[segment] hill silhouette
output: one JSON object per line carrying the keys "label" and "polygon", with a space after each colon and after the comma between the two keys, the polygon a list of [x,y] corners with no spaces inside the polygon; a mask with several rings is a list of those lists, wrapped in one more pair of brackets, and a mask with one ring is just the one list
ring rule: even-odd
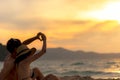
{"label": "hill silhouette", "polygon": [[3,61],[8,53],[8,52],[5,45],[2,45],[0,42],[0,61]]}
{"label": "hill silhouette", "polygon": [[69,50],[62,48],[48,48],[47,51],[48,52],[44,54],[40,59],[49,60],[77,60],[84,59],[88,59],[92,60],[93,59],[119,59],[120,57],[120,53],[108,53],[106,54],[94,52],[86,52],[81,50],[79,51],[75,51]]}
{"label": "hill silhouette", "polygon": [[[48,48],[46,53],[39,59],[42,60],[72,60],[70,59],[74,60],[87,59],[91,59],[89,60],[94,59],[115,59],[113,58],[118,59],[120,58],[120,53],[109,53],[105,54],[93,52],[86,52],[81,50],[79,51],[74,51],[66,49],[60,47],[58,48]],[[0,61],[2,61],[6,58],[5,57],[8,53],[8,52],[5,45],[0,44]]]}

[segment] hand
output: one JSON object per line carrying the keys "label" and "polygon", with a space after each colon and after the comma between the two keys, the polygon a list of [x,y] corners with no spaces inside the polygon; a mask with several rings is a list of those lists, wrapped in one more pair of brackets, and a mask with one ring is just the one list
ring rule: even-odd
{"label": "hand", "polygon": [[36,39],[40,39],[38,40],[42,41],[41,37],[42,39],[41,35],[44,33],[39,32],[38,34],[37,32]]}
{"label": "hand", "polygon": [[42,33],[41,36],[43,41],[46,41],[46,37],[45,34]]}

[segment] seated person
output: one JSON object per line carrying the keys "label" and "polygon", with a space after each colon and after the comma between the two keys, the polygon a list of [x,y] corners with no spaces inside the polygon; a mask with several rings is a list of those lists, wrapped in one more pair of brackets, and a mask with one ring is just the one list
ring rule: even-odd
{"label": "seated person", "polygon": [[[14,63],[15,63],[16,55],[16,50],[18,47],[19,46],[22,44],[27,45],[34,41],[34,40],[39,39],[41,38],[39,38],[40,34],[39,32],[36,36],[26,40],[22,43],[21,42],[19,39],[15,39],[11,38],[10,41],[9,39],[6,46],[8,51],[9,51],[10,54],[8,54],[4,61],[3,68],[0,73],[0,80],[17,80],[17,76],[16,67]],[[42,75],[39,77],[43,77],[42,73],[40,72],[38,68],[33,68],[33,70],[32,70],[34,73],[34,77],[35,75],[37,78],[38,74]],[[31,76],[32,78],[33,76],[33,75]]]}
{"label": "seated person", "polygon": [[[23,72],[22,73],[18,71],[21,71],[19,70],[23,68],[24,69],[23,65],[24,66],[27,68],[25,69],[29,71],[28,72],[27,75],[29,72],[29,75],[30,73],[29,78],[26,79],[30,80],[28,79],[32,80],[30,79],[35,80],[41,80],[41,79],[45,80],[49,79],[50,80],[57,80],[59,79],[55,76],[51,74],[46,76],[45,78],[41,72],[40,72],[38,68],[32,68],[34,69],[30,70],[29,66],[31,62],[31,61],[26,61],[29,60],[32,55],[34,55],[34,54],[36,50],[37,49],[33,48],[29,50],[26,45],[30,44],[33,41],[37,39],[40,39],[42,41],[39,37],[40,35],[44,35],[41,37],[45,37],[42,39],[45,39],[43,42],[45,46],[44,45],[44,49],[43,51],[43,47],[41,51],[40,51],[39,56],[40,58],[40,55],[42,56],[42,54],[41,54],[40,53],[46,51],[46,39],[45,35],[41,33],[38,33],[36,36],[27,40],[22,43],[21,44],[20,40],[16,39],[10,39],[7,43],[7,47],[8,51],[12,54],[9,54],[7,58],[6,58],[4,62],[4,66],[0,74],[0,80],[22,80],[19,78],[23,77],[25,77],[20,75],[26,71],[23,70],[22,70]],[[25,47],[26,49],[25,51],[28,51],[28,56],[24,56],[26,57],[26,59],[22,57],[20,59],[20,54],[21,56],[23,53],[27,53],[25,52],[23,51],[22,54],[21,54],[20,49],[21,45],[23,50]],[[38,57],[36,56],[36,59],[35,58],[35,57],[31,59],[34,61],[35,60],[36,60]],[[26,63],[28,65],[25,65]],[[23,64],[24,62],[25,64]],[[19,63],[21,64],[18,64]]]}
{"label": "seated person", "polygon": [[17,66],[18,80],[30,80],[34,79],[41,80],[49,80],[47,79],[52,80],[58,80],[60,79],[55,76],[51,74],[46,76],[45,78],[43,75],[39,74],[38,75],[37,77],[35,72],[35,77],[34,75],[32,79],[31,76],[30,64],[34,61],[42,56],[46,51],[46,36],[42,33],[40,33],[41,37],[42,37],[43,45],[41,51],[37,52],[39,53],[34,54],[36,50],[35,48],[30,49],[25,45],[21,45],[16,49],[17,53],[17,56],[15,62],[16,66]]}

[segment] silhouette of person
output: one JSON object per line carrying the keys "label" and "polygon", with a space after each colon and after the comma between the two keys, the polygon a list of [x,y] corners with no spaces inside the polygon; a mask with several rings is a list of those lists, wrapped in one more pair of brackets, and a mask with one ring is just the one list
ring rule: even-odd
{"label": "silhouette of person", "polygon": [[[46,51],[46,37],[43,33],[39,32],[36,36],[26,40],[22,43],[21,42],[19,39],[10,39],[7,43],[7,47],[8,51],[12,54],[8,55],[9,56],[5,59],[4,64],[4,66],[0,74],[0,80],[35,80],[35,79],[39,80],[43,79],[44,80],[50,79],[51,80],[59,80],[59,78],[54,75],[50,74],[45,77],[43,75],[38,68],[33,68],[31,71],[30,66],[30,64],[37,59],[43,55]],[[34,54],[36,50],[35,48],[29,49],[26,45],[30,44],[32,42],[37,39],[41,39],[39,38],[41,35],[43,43],[42,50],[40,51],[36,54]]]}

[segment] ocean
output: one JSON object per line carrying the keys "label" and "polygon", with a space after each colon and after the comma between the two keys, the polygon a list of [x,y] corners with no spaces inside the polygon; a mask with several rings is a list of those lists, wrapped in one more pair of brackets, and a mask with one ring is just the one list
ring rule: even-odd
{"label": "ocean", "polygon": [[[80,59],[82,60],[63,60],[65,61],[59,60],[60,61],[52,60],[38,60],[34,62],[31,64],[31,68],[36,67],[38,67],[44,75],[50,74],[54,74],[58,76],[69,76],[73,75],[72,76],[76,75],[85,76],[90,76],[94,78],[120,78],[120,60],[116,59],[112,59],[114,60],[110,59],[111,60],[106,59],[97,60],[97,59],[92,60],[82,59],[84,60]],[[2,68],[3,64],[3,62],[0,62],[0,69]]]}

